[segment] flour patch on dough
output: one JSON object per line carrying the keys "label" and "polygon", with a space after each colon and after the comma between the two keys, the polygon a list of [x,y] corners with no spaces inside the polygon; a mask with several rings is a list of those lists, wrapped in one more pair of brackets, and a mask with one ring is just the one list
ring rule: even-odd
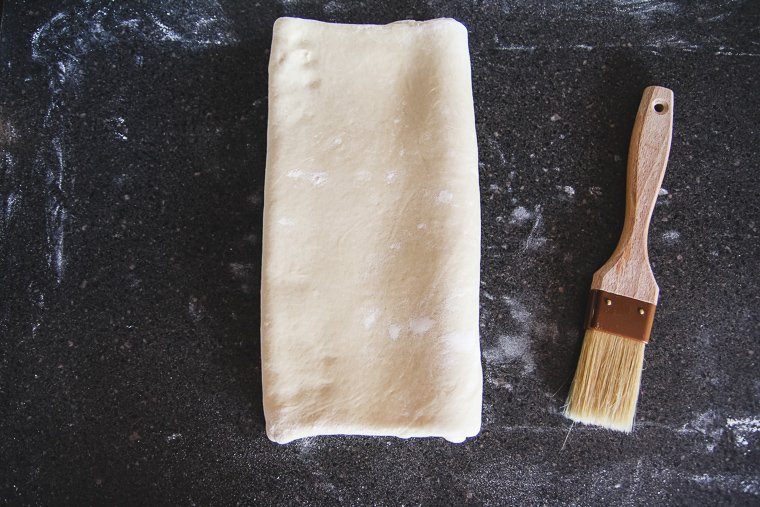
{"label": "flour patch on dough", "polygon": [[390,171],[386,173],[385,178],[386,184],[390,184],[394,182],[396,180],[397,174],[397,173],[393,171]]}
{"label": "flour patch on dough", "polygon": [[399,336],[401,331],[401,327],[395,324],[392,324],[388,326],[388,332],[389,338],[393,340],[397,340]]}
{"label": "flour patch on dough", "polygon": [[417,335],[421,335],[426,333],[432,328],[435,323],[436,322],[428,317],[421,317],[410,320],[409,324],[409,328],[413,334]]}
{"label": "flour patch on dough", "polygon": [[368,330],[374,327],[375,323],[376,324],[379,313],[379,310],[376,308],[368,308],[363,311],[362,322],[364,328]]}
{"label": "flour patch on dough", "polygon": [[453,199],[453,195],[450,191],[446,190],[441,190],[443,191],[440,191],[437,197],[437,201],[440,203],[445,204],[451,203]]}
{"label": "flour patch on dough", "polygon": [[296,225],[296,221],[293,219],[289,217],[281,217],[277,219],[277,223],[280,225],[291,227]]}
{"label": "flour patch on dough", "polygon": [[299,169],[295,169],[288,172],[287,177],[292,179],[304,181],[309,182],[316,187],[320,187],[326,183],[328,179],[328,176],[326,172],[320,172],[304,171]]}
{"label": "flour patch on dough", "polygon": [[372,177],[372,173],[370,171],[364,170],[360,170],[355,173],[355,179],[360,182],[367,182],[371,181]]}

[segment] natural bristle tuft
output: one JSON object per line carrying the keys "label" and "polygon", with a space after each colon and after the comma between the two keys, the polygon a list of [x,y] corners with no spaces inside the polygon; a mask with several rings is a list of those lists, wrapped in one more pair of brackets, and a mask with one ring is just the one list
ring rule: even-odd
{"label": "natural bristle tuft", "polygon": [[577,369],[571,387],[565,412],[565,416],[577,422],[596,425],[619,431],[628,432],[632,430],[639,391],[645,346],[644,342],[589,329],[585,335]]}

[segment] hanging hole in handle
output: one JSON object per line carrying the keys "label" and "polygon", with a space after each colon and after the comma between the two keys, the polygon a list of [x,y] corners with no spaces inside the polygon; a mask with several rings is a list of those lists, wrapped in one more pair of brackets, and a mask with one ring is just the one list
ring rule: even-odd
{"label": "hanging hole in handle", "polygon": [[667,104],[665,103],[659,102],[654,104],[654,111],[658,113],[659,114],[664,114],[667,110]]}

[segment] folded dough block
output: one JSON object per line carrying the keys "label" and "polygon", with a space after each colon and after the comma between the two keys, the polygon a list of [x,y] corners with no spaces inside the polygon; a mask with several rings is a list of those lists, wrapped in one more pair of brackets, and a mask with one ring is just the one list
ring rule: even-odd
{"label": "folded dough block", "polygon": [[440,436],[457,443],[480,431],[482,392],[478,318],[480,235],[479,186],[467,32],[462,24],[448,18],[424,22],[403,21],[383,26],[334,24],[283,17],[275,23],[269,70],[269,113],[263,244],[262,301],[262,360],[264,408],[269,439],[282,443],[306,436],[330,434],[388,435],[401,437]]}

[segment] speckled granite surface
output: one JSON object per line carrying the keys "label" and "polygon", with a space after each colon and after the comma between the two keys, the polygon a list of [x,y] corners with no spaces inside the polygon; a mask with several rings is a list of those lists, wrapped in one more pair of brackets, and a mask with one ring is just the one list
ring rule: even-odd
{"label": "speckled granite surface", "polygon": [[[93,2],[4,2],[0,36],[0,410],[0,499],[7,504],[484,504],[756,504],[760,502],[759,237],[760,14],[757,2],[570,1],[375,3],[286,1],[270,4],[229,1]],[[261,406],[258,327],[261,204],[266,132],[266,70],[272,23],[280,14],[336,21],[383,23],[405,18],[456,17],[470,29],[482,189],[482,344],[485,381],[483,433],[459,446],[439,440],[323,436],[281,447],[265,439]],[[636,430],[629,436],[572,425],[559,414],[577,358],[585,300],[592,273],[612,251],[622,223],[626,149],[641,91],[650,83],[675,90],[675,129],[671,160],[651,228],[651,258],[661,289],[661,300],[647,356]]]}

